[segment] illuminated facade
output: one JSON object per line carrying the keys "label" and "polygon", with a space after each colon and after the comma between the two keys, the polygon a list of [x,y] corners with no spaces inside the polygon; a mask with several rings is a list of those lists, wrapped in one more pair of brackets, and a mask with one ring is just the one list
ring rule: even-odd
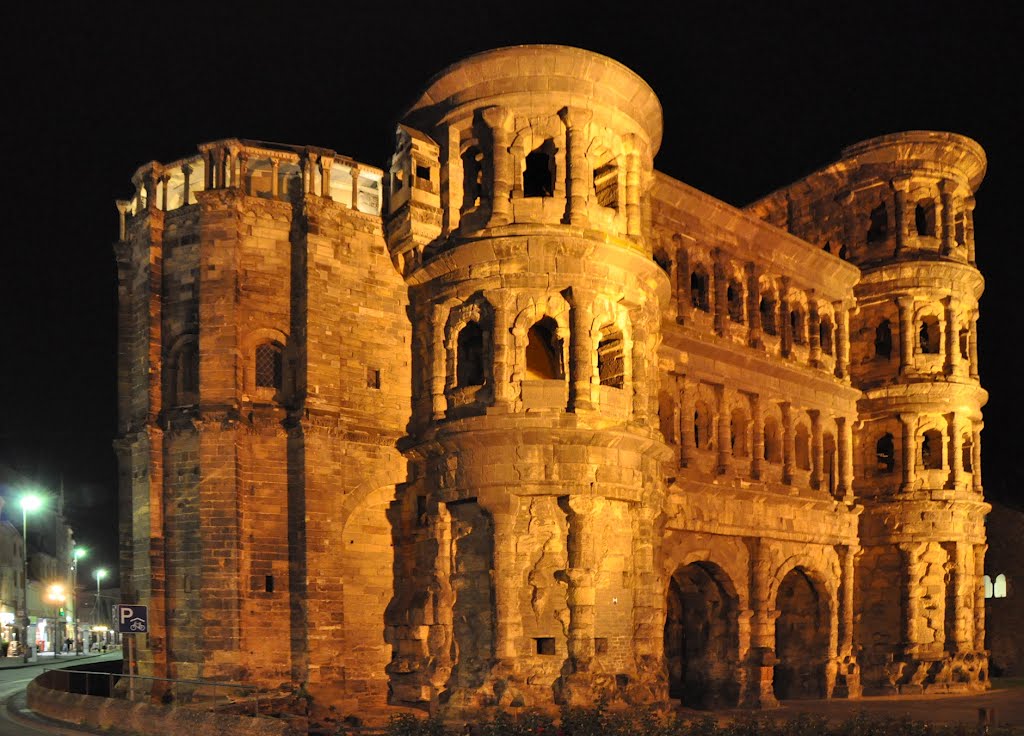
{"label": "illuminated facade", "polygon": [[653,169],[662,134],[661,105],[645,82],[611,59],[573,48],[536,46],[486,51],[436,75],[396,129],[396,151],[385,171],[316,147],[287,147],[235,139],[204,144],[193,158],[138,169],[133,199],[119,203],[120,439],[124,589],[128,599],[151,604],[153,632],[141,652],[141,669],[161,676],[230,678],[273,688],[304,683],[319,704],[354,712],[388,702],[455,713],[481,707],[678,699],[702,707],[773,705],[778,697],[856,697],[862,692],[954,691],[987,687],[982,576],[985,544],[979,437],[985,393],[978,381],[975,321],[983,281],[974,264],[973,198],[986,162],[976,142],[948,133],[911,132],[874,139],[845,150],[838,162],[743,209],[728,205]]}

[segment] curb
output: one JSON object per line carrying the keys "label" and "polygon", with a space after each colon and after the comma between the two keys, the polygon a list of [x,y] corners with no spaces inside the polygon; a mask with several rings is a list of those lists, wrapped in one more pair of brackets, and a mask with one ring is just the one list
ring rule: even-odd
{"label": "curb", "polygon": [[72,654],[65,657],[56,658],[48,657],[42,660],[27,663],[21,662],[14,664],[4,664],[0,663],[0,671],[9,670],[22,669],[32,667],[46,667],[57,668],[58,665],[71,666],[78,662],[85,662],[109,655],[117,650],[110,652],[86,655],[74,657]]}
{"label": "curb", "polygon": [[81,730],[72,726],[39,715],[27,707],[26,691],[22,690],[6,699],[5,704],[6,711],[9,717],[20,725],[43,731],[47,731],[56,736],[81,736],[95,733],[91,731]]}

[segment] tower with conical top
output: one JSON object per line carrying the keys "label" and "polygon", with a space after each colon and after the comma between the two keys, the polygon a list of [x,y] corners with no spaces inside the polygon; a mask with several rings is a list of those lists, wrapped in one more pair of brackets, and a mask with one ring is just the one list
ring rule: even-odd
{"label": "tower with conical top", "polygon": [[984,648],[984,517],[989,508],[982,498],[980,436],[986,392],[979,384],[976,325],[984,280],[976,266],[973,222],[974,194],[984,175],[987,162],[982,148],[970,138],[948,133],[913,131],[875,138],[847,148],[838,162],[752,206],[764,216],[861,267],[861,279],[855,288],[856,312],[851,321],[851,378],[863,393],[858,405],[856,492],[865,509],[859,526],[863,552],[858,560],[857,620],[855,630],[866,692],[960,691],[987,687],[987,654]]}
{"label": "tower with conical top", "polygon": [[663,596],[655,571],[656,527],[665,490],[659,463],[667,454],[656,416],[657,346],[669,284],[650,253],[647,196],[662,129],[660,102],[644,81],[617,62],[591,52],[559,46],[531,46],[485,52],[453,65],[435,77],[398,126],[396,151],[390,165],[386,235],[393,260],[410,287],[410,317],[414,326],[413,414],[403,446],[411,468],[391,510],[395,544],[396,591],[386,615],[392,702],[443,708],[449,713],[483,707],[561,703],[593,703],[598,697],[645,702],[665,694],[661,631]]}

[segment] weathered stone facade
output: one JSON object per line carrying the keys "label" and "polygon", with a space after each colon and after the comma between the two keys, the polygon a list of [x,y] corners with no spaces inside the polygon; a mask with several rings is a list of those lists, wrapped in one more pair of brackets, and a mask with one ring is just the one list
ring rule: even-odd
{"label": "weathered stone facade", "polygon": [[388,702],[455,713],[482,706],[680,699],[696,706],[771,705],[778,699],[987,687],[981,576],[985,545],[980,473],[981,390],[974,337],[982,279],[974,264],[972,201],[986,164],[978,144],[957,135],[916,132],[878,138],[846,150],[840,161],[742,210],[653,170],[662,134],[661,105],[647,84],[617,62],[576,48],[533,46],[483,52],[438,74],[396,129],[396,152],[385,172],[322,149],[226,140],[202,145],[198,157],[139,168],[134,199],[119,204],[120,436],[124,589],[153,607],[153,631],[141,652],[140,668],[162,676],[231,678],[268,687],[305,683],[319,705],[350,709]]}

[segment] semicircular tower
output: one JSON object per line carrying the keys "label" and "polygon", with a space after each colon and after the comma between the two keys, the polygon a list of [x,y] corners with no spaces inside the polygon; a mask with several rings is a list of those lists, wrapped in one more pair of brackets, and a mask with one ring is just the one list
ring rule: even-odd
{"label": "semicircular tower", "polygon": [[489,51],[457,63],[435,77],[398,126],[385,228],[393,260],[409,285],[414,338],[413,415],[404,445],[411,476],[392,508],[396,547],[396,591],[386,617],[394,658],[389,667],[393,702],[458,710],[491,705],[532,705],[552,702],[587,703],[600,696],[642,701],[665,695],[660,627],[661,591],[654,575],[655,525],[665,493],[659,462],[668,453],[658,429],[655,385],[661,314],[668,292],[667,278],[651,257],[647,196],[662,125],[660,103],[645,82],[617,62],[587,51],[559,46],[525,46]]}

